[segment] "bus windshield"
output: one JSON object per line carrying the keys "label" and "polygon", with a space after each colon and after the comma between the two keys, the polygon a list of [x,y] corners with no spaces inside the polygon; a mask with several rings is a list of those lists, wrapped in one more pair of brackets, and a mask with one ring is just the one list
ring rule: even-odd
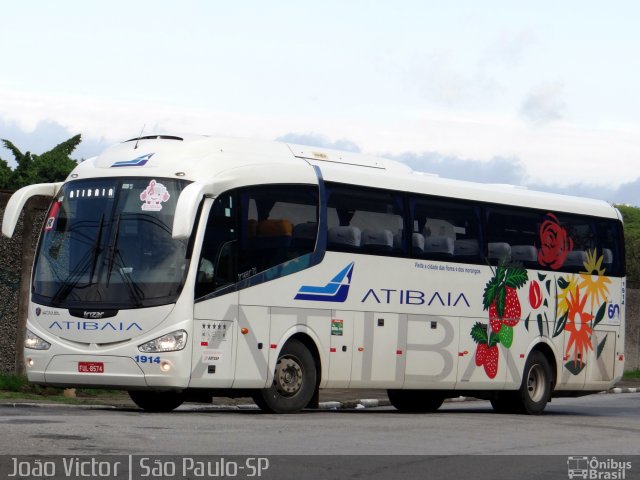
{"label": "bus windshield", "polygon": [[155,306],[174,303],[182,287],[187,271],[187,241],[173,239],[171,235],[176,203],[181,191],[189,182],[172,179],[129,178],[118,177],[72,181],[64,185],[52,203],[45,219],[34,270],[32,293],[34,302],[44,305],[63,308],[109,308],[116,309]]}

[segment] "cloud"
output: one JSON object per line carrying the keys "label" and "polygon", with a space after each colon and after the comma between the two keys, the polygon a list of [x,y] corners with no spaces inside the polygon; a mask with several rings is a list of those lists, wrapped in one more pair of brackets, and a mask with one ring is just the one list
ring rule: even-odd
{"label": "cloud", "polygon": [[563,99],[564,88],[561,83],[546,83],[538,86],[531,90],[522,103],[519,110],[520,115],[528,121],[536,125],[542,125],[553,121],[563,119],[566,105]]}
{"label": "cloud", "polygon": [[640,206],[640,177],[634,181],[622,184],[619,188],[616,189],[614,193],[613,200],[617,203],[628,204],[638,206]]}
{"label": "cloud", "polygon": [[576,183],[568,185],[545,184],[528,182],[524,163],[518,157],[495,157],[486,162],[474,159],[464,159],[453,156],[443,155],[437,152],[428,152],[422,153],[408,152],[400,155],[386,155],[386,157],[408,164],[413,170],[437,174],[444,178],[494,184],[508,184],[524,186],[530,189],[545,192],[599,199],[619,204],[627,204],[640,206],[640,178],[632,182],[626,183],[618,187],[606,187],[585,183]]}
{"label": "cloud", "polygon": [[460,65],[461,59],[452,53],[443,51],[436,51],[420,55],[412,64],[406,74],[408,85],[427,100],[431,102],[449,107],[459,106],[469,102],[473,104],[480,103],[486,103],[488,98],[494,97],[496,93],[503,90],[503,86],[492,76],[486,73],[479,62],[474,63],[475,67],[470,70]]}
{"label": "cloud", "polygon": [[533,31],[529,29],[521,29],[517,30],[507,30],[500,32],[492,45],[488,48],[483,62],[511,67],[519,65],[528,52],[537,41],[537,37]]}
{"label": "cloud", "polygon": [[[50,150],[59,144],[80,133],[69,129],[55,122],[44,120],[37,123],[33,130],[29,131],[14,122],[7,121],[0,118],[0,138],[10,140],[22,153],[30,152],[34,154],[40,154]],[[70,157],[78,160],[85,159],[97,155],[113,142],[102,139],[87,139],[85,137]],[[0,158],[8,162],[11,167],[15,167],[15,161],[11,152],[3,147],[0,147]]]}
{"label": "cloud", "polygon": [[469,159],[464,159],[449,155],[445,155],[435,152],[416,153],[408,152],[398,155],[387,155],[387,157],[405,163],[415,170],[438,174],[443,177],[485,183],[504,183],[518,185],[523,184],[526,176],[526,170],[523,164],[517,157],[494,157],[487,161],[481,161]]}
{"label": "cloud", "polygon": [[[635,175],[629,175],[636,180],[619,185],[591,180],[563,185],[552,182],[565,177],[560,175],[532,177],[529,171],[530,165],[519,155],[476,155],[466,156],[440,152],[444,150],[423,151],[418,145],[404,153],[382,155],[405,163],[415,170],[434,173],[443,177],[485,183],[503,183],[525,186],[535,190],[581,196],[640,206],[640,179]],[[0,137],[12,141],[20,150],[39,154],[82,132],[82,142],[74,152],[71,158],[84,159],[97,155],[114,142],[125,138],[109,138],[93,136],[85,131],[79,132],[54,121],[42,120],[30,126],[0,116]],[[360,148],[360,142],[348,137],[337,137],[315,132],[278,134],[276,130],[285,131],[282,125],[273,125],[271,131],[264,134],[262,138],[275,138],[280,141],[355,152],[376,153]],[[0,157],[14,167],[15,163],[9,150],[0,148]],[[328,123],[323,130],[333,133],[344,130]],[[223,136],[227,133],[223,127],[207,121]],[[394,136],[396,142],[402,143],[411,137]],[[471,144],[469,150],[481,151],[481,144]],[[606,171],[598,170],[598,178],[602,179]],[[147,130],[174,130],[162,129],[157,125]],[[255,118],[255,123],[264,123],[264,118]],[[379,151],[389,151],[381,142]],[[139,131],[131,133],[126,138],[135,137]],[[611,147],[616,142],[602,141]],[[616,152],[619,157],[624,157],[624,151]],[[237,135],[237,130],[229,132]],[[254,136],[240,134],[241,137]],[[470,138],[466,137],[467,145]]]}
{"label": "cloud", "polygon": [[306,133],[302,134],[294,133],[288,133],[275,139],[278,141],[318,147],[329,148],[358,153],[362,152],[360,148],[355,142],[345,138],[341,138],[334,141],[330,140],[330,138],[324,135],[316,133]]}

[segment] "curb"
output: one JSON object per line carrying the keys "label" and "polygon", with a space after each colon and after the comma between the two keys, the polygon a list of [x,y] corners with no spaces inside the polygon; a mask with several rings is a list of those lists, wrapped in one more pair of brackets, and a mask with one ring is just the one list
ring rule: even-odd
{"label": "curb", "polygon": [[[317,409],[311,410],[333,411],[351,409],[366,409],[391,406],[390,401],[385,399],[358,399],[347,401],[332,401],[320,402]],[[93,405],[49,403],[24,402],[0,402],[0,407],[11,408],[70,408],[90,410],[100,410],[137,409],[133,406]],[[235,410],[239,411],[250,410],[259,411],[259,407],[254,404],[226,405],[225,404],[213,405],[197,405],[187,404],[179,407],[175,410],[182,411],[201,412],[225,410]],[[615,394],[636,393],[640,392],[640,388],[632,387],[618,387],[605,391],[598,392],[598,394]],[[447,399],[444,401],[454,403],[480,400],[473,397],[460,396],[453,398]]]}

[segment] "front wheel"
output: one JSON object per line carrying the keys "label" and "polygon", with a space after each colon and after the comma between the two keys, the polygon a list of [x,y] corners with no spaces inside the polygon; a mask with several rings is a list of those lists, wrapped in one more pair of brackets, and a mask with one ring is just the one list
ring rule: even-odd
{"label": "front wheel", "polygon": [[148,412],[169,412],[180,406],[185,400],[183,392],[171,391],[167,391],[161,392],[149,390],[142,391],[128,391],[130,397],[137,406]]}
{"label": "front wheel", "polygon": [[539,351],[534,351],[529,356],[525,365],[523,380],[520,388],[516,393],[516,397],[518,409],[523,413],[537,415],[542,413],[551,396],[551,369],[548,361],[544,354]]}
{"label": "front wheel", "polygon": [[316,366],[312,355],[302,342],[292,339],[287,342],[281,352],[276,365],[273,383],[271,387],[257,391],[252,398],[263,411],[273,413],[295,413],[306,407],[312,400],[316,387]]}
{"label": "front wheel", "polygon": [[402,412],[415,413],[430,413],[435,411],[441,406],[444,401],[444,397],[436,391],[424,390],[388,390],[387,393],[391,404],[398,410]]}

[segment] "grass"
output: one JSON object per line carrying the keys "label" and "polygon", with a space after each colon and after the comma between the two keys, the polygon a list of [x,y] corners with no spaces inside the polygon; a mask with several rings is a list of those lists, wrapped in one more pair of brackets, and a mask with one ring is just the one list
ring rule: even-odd
{"label": "grass", "polygon": [[635,369],[637,370],[632,370],[624,372],[623,378],[627,380],[632,379],[640,379],[640,369]]}
{"label": "grass", "polygon": [[41,401],[45,400],[51,402],[73,404],[100,404],[126,401],[128,398],[127,392],[116,390],[92,389],[76,389],[75,397],[65,396],[63,388],[45,387],[29,383],[26,376],[15,374],[4,374],[0,373],[0,400]]}

